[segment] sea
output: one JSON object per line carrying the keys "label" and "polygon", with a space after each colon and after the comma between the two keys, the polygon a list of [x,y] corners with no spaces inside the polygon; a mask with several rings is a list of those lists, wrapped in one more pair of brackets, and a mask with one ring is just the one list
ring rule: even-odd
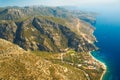
{"label": "sea", "polygon": [[91,53],[93,56],[102,62],[107,66],[107,71],[104,76],[103,79],[104,80],[120,80],[120,3],[112,3],[114,4],[107,5],[103,4],[105,5],[99,5],[84,7],[80,7],[80,9],[88,11],[92,11],[97,13],[96,18],[96,24],[94,26],[96,29],[94,33],[94,34],[97,39],[99,41],[94,44],[100,49],[97,51],[95,51]]}

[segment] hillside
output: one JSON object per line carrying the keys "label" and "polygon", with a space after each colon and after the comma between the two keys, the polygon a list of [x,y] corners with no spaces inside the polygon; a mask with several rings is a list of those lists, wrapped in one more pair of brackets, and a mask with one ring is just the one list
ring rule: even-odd
{"label": "hillside", "polygon": [[87,80],[87,79],[82,71],[75,68],[71,66],[66,64],[67,65],[63,65],[55,64],[49,61],[45,60],[42,58],[30,53],[31,52],[27,52],[16,45],[13,44],[5,40],[1,39],[0,40],[0,79],[3,80]]}

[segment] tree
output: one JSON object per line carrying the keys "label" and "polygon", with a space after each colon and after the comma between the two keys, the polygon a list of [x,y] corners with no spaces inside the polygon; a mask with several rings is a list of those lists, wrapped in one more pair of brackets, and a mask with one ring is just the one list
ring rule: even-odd
{"label": "tree", "polygon": [[70,50],[66,53],[69,55],[70,55],[72,62],[75,63],[74,60],[74,56],[75,58],[76,51],[72,50]]}

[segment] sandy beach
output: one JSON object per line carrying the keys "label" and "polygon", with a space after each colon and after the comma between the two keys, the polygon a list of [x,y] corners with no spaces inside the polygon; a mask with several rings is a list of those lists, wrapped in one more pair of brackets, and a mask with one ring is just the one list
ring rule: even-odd
{"label": "sandy beach", "polygon": [[97,59],[93,56],[92,55],[90,51],[89,54],[91,57],[102,65],[102,67],[104,70],[101,76],[100,80],[102,80],[103,77],[107,70],[107,67],[104,63]]}

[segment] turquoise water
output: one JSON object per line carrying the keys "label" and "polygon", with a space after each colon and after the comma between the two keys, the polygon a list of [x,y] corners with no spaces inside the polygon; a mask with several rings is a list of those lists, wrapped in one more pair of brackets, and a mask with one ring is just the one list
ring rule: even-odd
{"label": "turquoise water", "polygon": [[96,29],[94,33],[94,34],[96,37],[98,41],[99,42],[95,43],[100,49],[98,51],[92,52],[92,55],[99,60],[105,63],[107,67],[107,71],[103,78],[103,80],[120,80],[120,3],[115,3],[117,4],[105,5],[99,5],[86,7],[82,7],[83,10],[91,11],[99,13],[98,14],[96,18],[96,23],[95,25]]}

